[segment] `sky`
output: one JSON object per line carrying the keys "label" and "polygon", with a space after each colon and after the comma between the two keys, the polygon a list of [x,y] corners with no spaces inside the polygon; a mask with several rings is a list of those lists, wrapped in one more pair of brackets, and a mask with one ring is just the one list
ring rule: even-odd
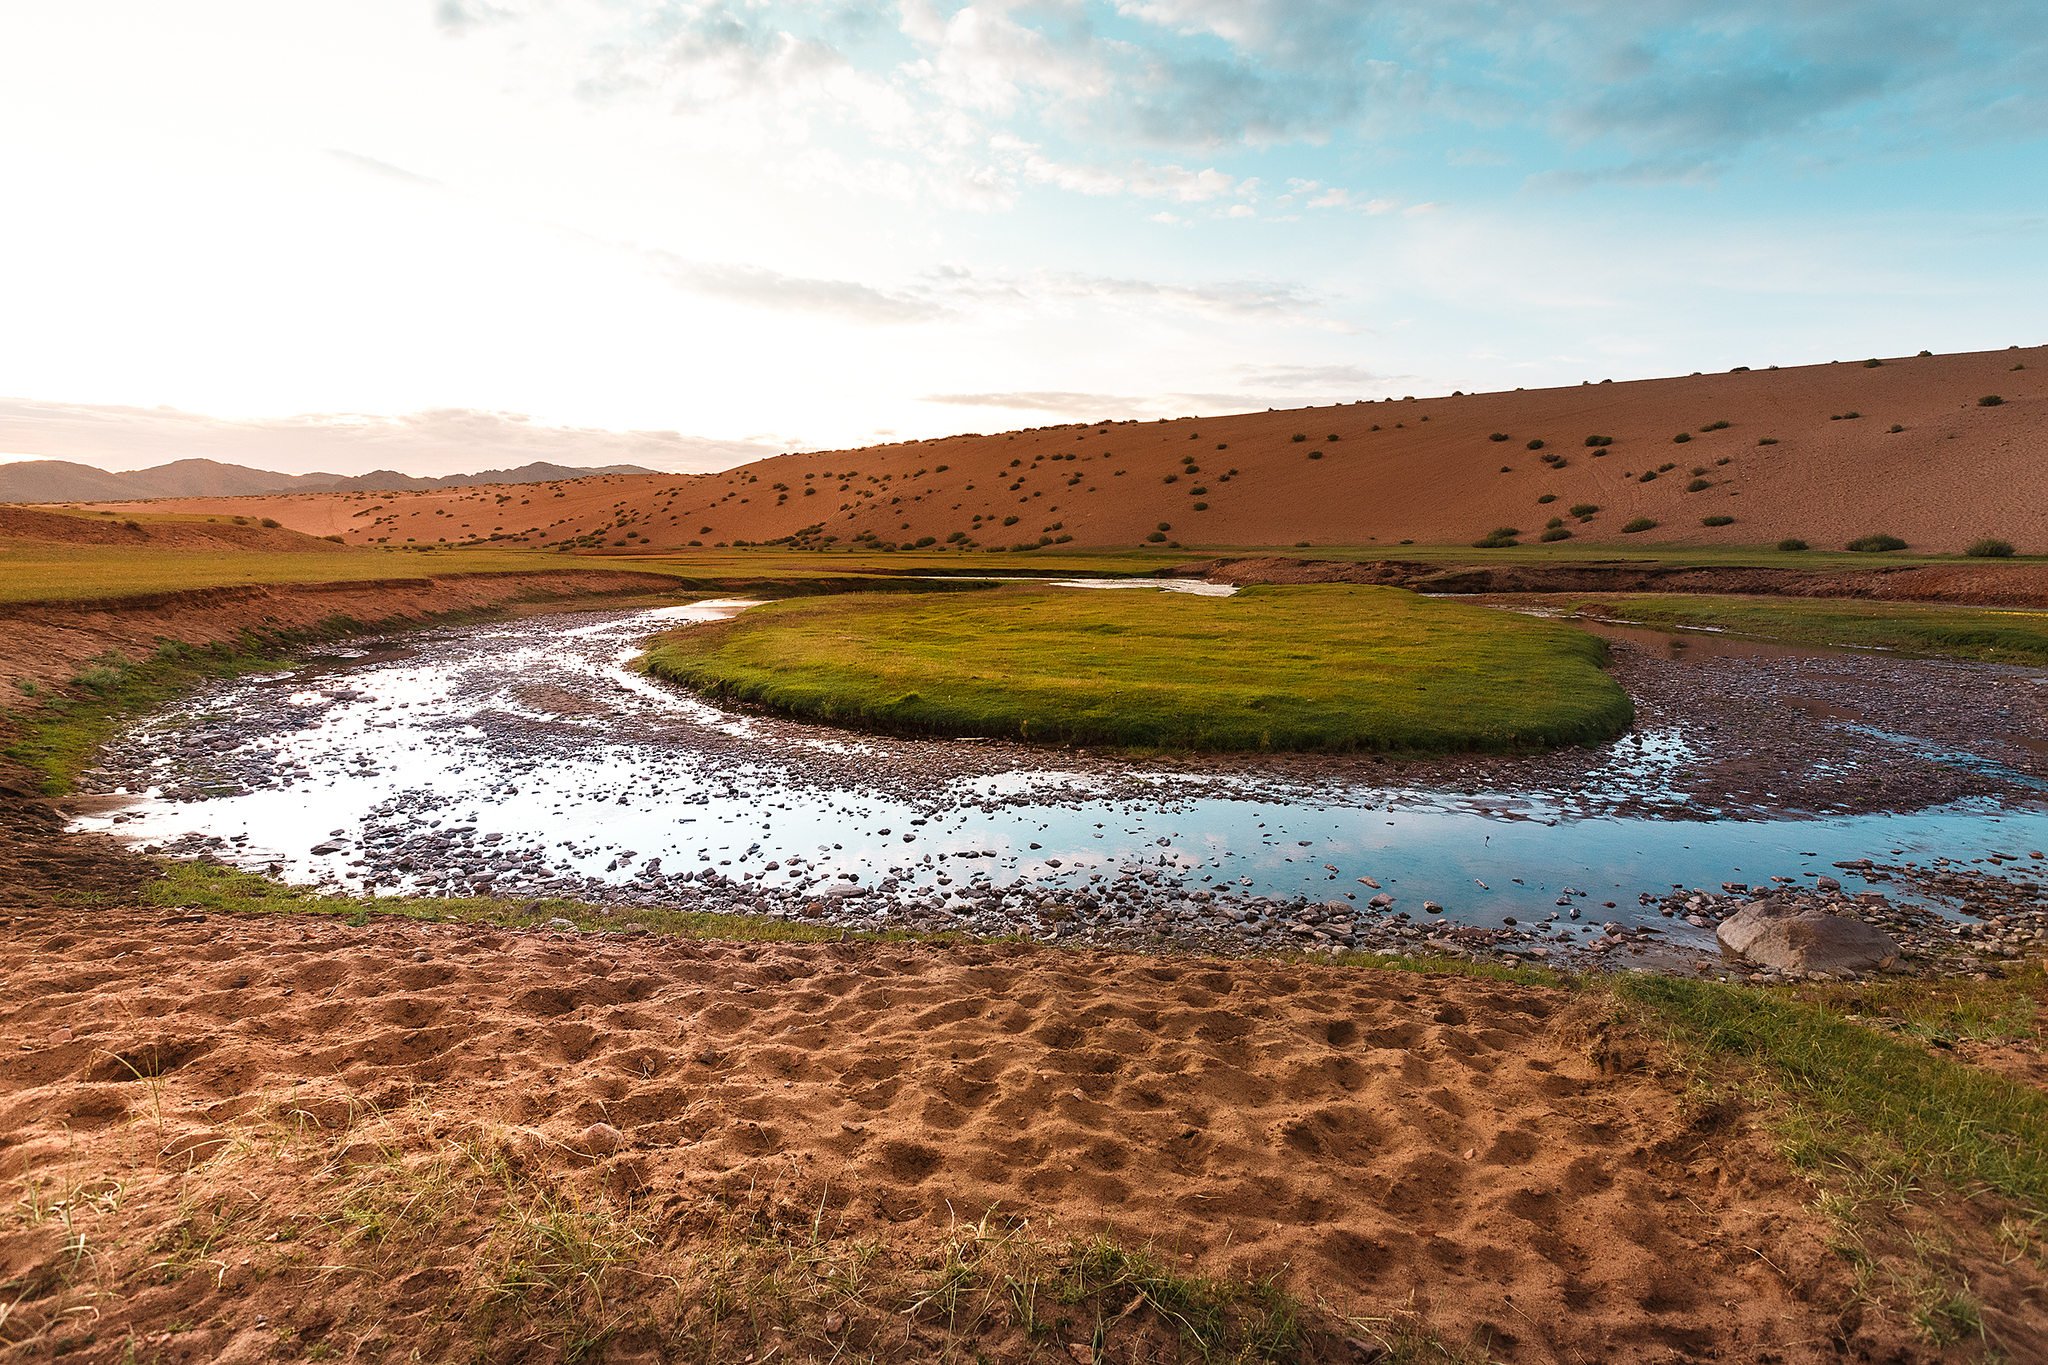
{"label": "sky", "polygon": [[1071,421],[1203,413],[2048,342],[2048,7],[2037,0],[1525,0],[1048,0],[1044,3],[830,0],[192,0],[50,5],[4,0],[0,29],[0,452],[125,467],[196,455],[297,472],[398,466],[430,474],[543,459],[697,470],[767,453]]}

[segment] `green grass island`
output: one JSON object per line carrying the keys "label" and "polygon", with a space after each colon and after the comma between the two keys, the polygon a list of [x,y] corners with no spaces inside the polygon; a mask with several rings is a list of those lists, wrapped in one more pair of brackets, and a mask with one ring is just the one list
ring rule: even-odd
{"label": "green grass island", "polygon": [[970,594],[813,597],[772,602],[727,621],[685,628],[657,638],[640,663],[648,672],[715,698],[754,705],[799,718],[904,735],[971,736],[1145,750],[1381,752],[1522,751],[1611,740],[1632,724],[1633,704],[1604,670],[1606,643],[1569,626],[1385,587],[1347,586],[1254,587],[1224,598],[1143,589],[1093,590],[1014,586]]}

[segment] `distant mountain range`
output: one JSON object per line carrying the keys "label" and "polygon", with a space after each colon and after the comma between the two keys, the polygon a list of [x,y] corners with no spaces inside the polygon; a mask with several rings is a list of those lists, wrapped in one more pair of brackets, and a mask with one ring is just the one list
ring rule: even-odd
{"label": "distant mountain range", "polygon": [[608,474],[643,474],[659,472],[630,464],[578,469],[539,461],[512,469],[423,478],[384,469],[355,477],[319,472],[296,476],[193,457],[145,469],[115,473],[68,461],[37,460],[0,464],[0,502],[28,503],[148,499],[170,497],[211,497],[290,493],[423,490],[480,484],[521,484],[568,480]]}

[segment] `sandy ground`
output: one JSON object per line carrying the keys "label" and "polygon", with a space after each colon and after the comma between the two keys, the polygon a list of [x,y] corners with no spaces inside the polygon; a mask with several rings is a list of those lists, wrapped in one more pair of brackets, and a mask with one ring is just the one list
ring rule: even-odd
{"label": "sandy ground", "polygon": [[[1355,1316],[1415,1305],[1450,1339],[1478,1332],[1502,1361],[1910,1359],[1914,1350],[1833,1311],[1848,1301],[1846,1269],[1802,1205],[1807,1196],[1737,1109],[1697,1111],[1643,1043],[1615,1036],[1562,993],[1458,978],[994,946],[728,945],[301,917],[239,918],[113,907],[87,913],[19,902],[9,912],[0,954],[10,987],[0,1026],[13,1057],[0,1098],[0,1180],[85,1190],[120,1181],[119,1206],[77,1212],[95,1251],[92,1329],[51,1323],[65,1293],[31,1294],[7,1328],[84,1339],[77,1360],[120,1360],[128,1336],[168,1335],[166,1360],[261,1359],[285,1323],[327,1340],[388,1339],[357,1358],[404,1359],[465,1270],[459,1253],[408,1279],[322,1273],[351,1259],[347,1221],[313,1222],[324,1184],[279,1145],[280,1113],[318,1130],[329,1154],[371,1135],[372,1116],[425,1111],[437,1132],[487,1131],[587,1192],[638,1192],[670,1209],[748,1190],[833,1238],[915,1246],[992,1210],[1148,1245],[1211,1274],[1269,1275]],[[227,1188],[267,1207],[182,1276],[152,1268],[192,1220],[194,1196]],[[0,1277],[50,1286],[67,1230],[47,1220],[6,1237]]]}
{"label": "sandy ground", "polygon": [[[1590,522],[1567,525],[1587,545],[1768,545],[1792,535],[1828,549],[1875,531],[1898,535],[1917,551],[1957,552],[1981,536],[2003,537],[2030,554],[2048,553],[2048,502],[2030,497],[2048,442],[2048,349],[2035,348],[1723,374],[1141,423],[1074,425],[776,457],[712,475],[607,476],[560,484],[472,487],[416,493],[299,495],[108,504],[104,507],[270,516],[312,535],[343,534],[351,544],[487,540],[531,546],[575,540],[611,553],[778,539],[811,529],[844,542],[870,532],[891,543],[962,533],[986,547],[1070,536],[1075,547],[1141,544],[1163,521],[1167,538],[1192,545],[1465,544],[1506,525],[1532,536],[1576,503],[1600,507]],[[1640,516],[1661,524],[1626,536],[1620,527]],[[1700,523],[1716,513],[1736,520],[1716,529]],[[1696,467],[1710,487],[1687,493]],[[1612,436],[1611,446],[1587,448],[1589,435]]]}

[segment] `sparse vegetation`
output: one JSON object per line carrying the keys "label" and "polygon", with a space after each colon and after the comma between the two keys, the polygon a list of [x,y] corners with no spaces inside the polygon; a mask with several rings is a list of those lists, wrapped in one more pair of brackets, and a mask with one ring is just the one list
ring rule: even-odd
{"label": "sparse vegetation", "polygon": [[1798,642],[1846,644],[2030,665],[2048,664],[2048,617],[2030,613],[1845,599],[1747,598],[1703,595],[1634,596],[1606,601],[1603,608],[1622,619],[1663,627],[1712,626],[1758,636]]}
{"label": "sparse vegetation", "polygon": [[1989,537],[1976,540],[1966,549],[1965,554],[1970,557],[1991,558],[2001,558],[2010,557],[2015,554],[2015,547],[2008,541]]}
{"label": "sparse vegetation", "polygon": [[1889,534],[1877,533],[1858,538],[1848,543],[1844,548],[1858,553],[1891,551],[1907,548],[1907,542]]}
{"label": "sparse vegetation", "polygon": [[1655,528],[1660,524],[1650,517],[1638,517],[1625,524],[1622,528],[1622,532],[1633,534]]}
{"label": "sparse vegetation", "polygon": [[1473,543],[1475,548],[1490,549],[1515,547],[1518,543],[1516,538],[1521,533],[1515,528],[1499,527],[1488,533],[1485,537]]}

